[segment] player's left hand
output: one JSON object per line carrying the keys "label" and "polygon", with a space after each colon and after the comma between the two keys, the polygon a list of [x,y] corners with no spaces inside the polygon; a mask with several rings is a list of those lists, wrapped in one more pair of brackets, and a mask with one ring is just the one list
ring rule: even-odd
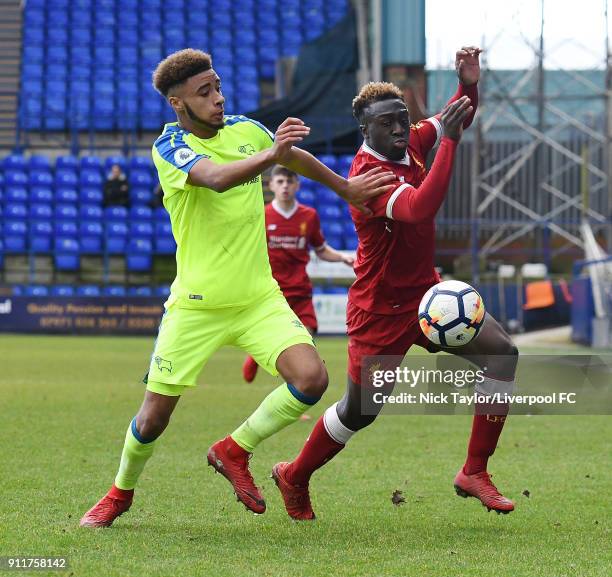
{"label": "player's left hand", "polygon": [[456,52],[455,68],[456,68],[458,78],[463,85],[467,86],[477,83],[480,77],[480,69],[479,56],[482,51],[480,48],[473,46],[465,46]]}
{"label": "player's left hand", "polygon": [[337,192],[341,197],[360,211],[369,216],[373,212],[364,205],[368,200],[381,194],[393,188],[389,183],[395,180],[396,176],[391,171],[386,171],[381,167],[375,167],[360,175],[347,179],[344,189]]}

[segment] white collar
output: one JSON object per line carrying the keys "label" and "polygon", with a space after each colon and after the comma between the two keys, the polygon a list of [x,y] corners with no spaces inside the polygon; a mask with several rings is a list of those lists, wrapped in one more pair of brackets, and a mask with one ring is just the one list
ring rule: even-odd
{"label": "white collar", "polygon": [[299,204],[296,200],[292,209],[288,211],[286,211],[280,207],[275,199],[271,202],[273,209],[286,219],[290,219],[297,211],[299,207]]}
{"label": "white collar", "polygon": [[367,153],[382,161],[391,162],[399,164],[403,164],[409,166],[410,166],[410,157],[406,151],[405,155],[403,159],[398,161],[390,159],[380,154],[368,146],[364,140],[362,145],[362,149]]}

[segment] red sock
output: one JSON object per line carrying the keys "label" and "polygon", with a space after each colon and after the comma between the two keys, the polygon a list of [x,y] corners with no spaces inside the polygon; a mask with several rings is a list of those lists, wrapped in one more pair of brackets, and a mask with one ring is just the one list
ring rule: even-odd
{"label": "red sock", "polygon": [[[478,409],[473,418],[472,430],[469,442],[467,458],[463,470],[466,475],[471,475],[479,472],[486,471],[489,457],[493,454],[495,450],[506,419],[506,414],[478,414]],[[503,412],[503,409],[499,411],[500,405],[496,405],[496,413]]]}
{"label": "red sock", "polygon": [[132,498],[135,490],[124,490],[117,487],[113,484],[108,494],[111,497],[115,499],[128,500]]}
{"label": "red sock", "polygon": [[343,449],[346,446],[337,442],[329,436],[325,428],[322,415],[318,420],[300,453],[287,469],[285,475],[290,484],[301,486],[307,485],[312,474]]}

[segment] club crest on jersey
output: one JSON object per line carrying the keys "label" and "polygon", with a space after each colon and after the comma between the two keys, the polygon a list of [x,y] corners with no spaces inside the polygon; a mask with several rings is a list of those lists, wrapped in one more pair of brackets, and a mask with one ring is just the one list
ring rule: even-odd
{"label": "club crest on jersey", "polygon": [[277,226],[276,224],[269,224],[267,228],[271,231],[276,230]]}
{"label": "club crest on jersey", "polygon": [[174,154],[174,162],[177,167],[181,167],[185,165],[196,157],[196,153],[192,150],[188,148],[179,148]]}
{"label": "club crest on jersey", "polygon": [[300,235],[302,235],[302,236],[306,234],[307,227],[307,223],[305,222],[301,222],[300,225]]}
{"label": "club crest on jersey", "polygon": [[405,181],[405,177],[403,176],[399,176],[399,178],[400,182],[404,183]]}
{"label": "club crest on jersey", "polygon": [[166,370],[170,373],[172,373],[172,362],[169,360],[164,359],[158,356],[157,355],[154,359],[159,371],[162,372],[164,371],[162,370]]}
{"label": "club crest on jersey", "polygon": [[256,151],[255,147],[251,144],[249,144],[251,143],[239,146],[238,151],[242,154],[251,155],[255,153]]}

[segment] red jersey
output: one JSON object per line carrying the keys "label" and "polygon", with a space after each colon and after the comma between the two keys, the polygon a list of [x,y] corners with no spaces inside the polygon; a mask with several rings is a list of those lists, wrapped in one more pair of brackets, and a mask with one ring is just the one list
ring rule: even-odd
{"label": "red jersey", "polygon": [[440,280],[434,266],[435,227],[433,218],[414,224],[392,220],[393,204],[401,192],[410,186],[416,188],[420,186],[427,174],[425,163],[426,156],[440,139],[442,129],[438,119],[433,117],[411,126],[408,146],[404,159],[399,161],[389,160],[370,148],[364,142],[353,161],[348,177],[356,176],[378,166],[394,173],[397,178],[393,189],[369,201],[367,205],[374,214],[368,217],[351,207],[351,215],[355,224],[359,242],[354,269],[357,277],[349,292],[349,301],[359,308],[373,313],[390,315],[405,312],[415,307],[424,292],[424,287],[428,288]]}
{"label": "red jersey", "polygon": [[312,293],[312,287],[311,282],[306,272],[306,267],[310,259],[309,248],[319,249],[324,247],[326,241],[321,231],[319,217],[315,209],[297,203],[289,213],[283,212],[274,200],[265,209],[266,228],[269,258],[273,276],[277,281],[285,297],[295,296],[310,297]]}

